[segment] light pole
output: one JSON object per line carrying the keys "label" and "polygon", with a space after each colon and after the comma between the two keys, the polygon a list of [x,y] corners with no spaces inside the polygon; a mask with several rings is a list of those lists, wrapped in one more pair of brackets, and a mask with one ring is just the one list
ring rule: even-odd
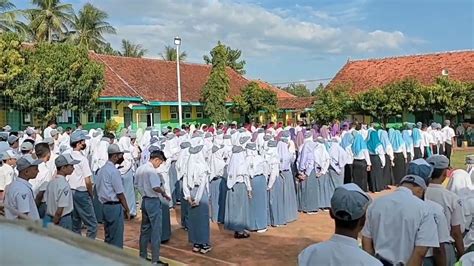
{"label": "light pole", "polygon": [[178,98],[178,109],[179,123],[179,127],[181,127],[183,123],[182,118],[182,110],[181,93],[180,74],[180,65],[179,48],[181,44],[181,38],[177,36],[177,37],[174,38],[174,42],[176,46],[176,52],[177,72],[177,78]]}

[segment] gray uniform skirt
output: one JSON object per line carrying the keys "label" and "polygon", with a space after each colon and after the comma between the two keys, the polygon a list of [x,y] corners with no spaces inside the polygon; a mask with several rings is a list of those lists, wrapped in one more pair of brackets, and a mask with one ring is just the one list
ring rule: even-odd
{"label": "gray uniform skirt", "polygon": [[316,178],[316,174],[314,170],[313,170],[310,175],[306,177],[306,179],[301,182],[301,203],[302,211],[307,212],[314,212],[318,211],[320,205],[319,202],[318,192],[319,194],[318,187],[319,179]]}
{"label": "gray uniform skirt", "polygon": [[162,221],[161,242],[165,242],[169,240],[171,236],[171,226],[170,217],[169,202],[164,199],[160,197],[162,212],[161,219],[162,217]]}
{"label": "gray uniform skirt", "polygon": [[273,186],[269,192],[269,220],[268,218],[269,225],[275,226],[284,225],[286,224],[285,206],[284,193],[284,181],[281,175],[278,175]]}
{"label": "gray uniform skirt", "polygon": [[291,170],[287,170],[289,171],[282,171],[280,175],[281,175],[284,181],[284,189],[283,193],[285,208],[285,212],[286,222],[288,223],[297,220],[298,214],[298,209],[296,196],[295,181],[293,174]]}
{"label": "gray uniform skirt", "polygon": [[249,208],[249,200],[245,183],[235,183],[232,189],[227,190],[226,204],[225,219],[224,227],[225,229],[237,232],[242,232],[248,227],[247,222],[248,222]]}
{"label": "gray uniform skirt", "polygon": [[189,204],[187,200],[185,199],[184,198],[184,194],[182,191],[183,185],[183,181],[181,180],[179,181],[181,192],[181,199],[180,212],[181,222],[181,226],[186,229],[188,228],[188,218]]}
{"label": "gray uniform skirt", "polygon": [[337,173],[332,166],[330,166],[328,171],[328,175],[329,175],[331,181],[330,184],[331,185],[330,190],[331,198],[336,188],[344,184],[344,172],[345,174],[344,168],[340,174]]}
{"label": "gray uniform skirt", "polygon": [[317,179],[319,180],[318,187],[319,207],[321,209],[330,207],[330,203],[333,192],[332,187],[334,187],[330,176],[328,172]]}
{"label": "gray uniform skirt", "polygon": [[[206,244],[210,244],[210,235],[209,212],[209,198],[208,194],[207,189],[205,189],[202,196],[198,206],[190,207],[189,211],[188,230],[188,234],[189,242],[196,244],[202,245]],[[191,195],[195,195],[199,187],[194,187],[191,192]]]}
{"label": "gray uniform skirt", "polygon": [[267,186],[266,177],[263,175],[258,175],[253,177],[251,181],[252,187],[252,197],[249,203],[249,214],[248,229],[253,231],[265,229],[267,226],[267,210],[268,206],[267,203],[268,202],[267,195]]}
{"label": "gray uniform skirt", "polygon": [[168,174],[169,174],[170,183],[171,199],[172,197],[173,206],[175,206],[180,199],[181,197],[181,193],[178,179],[177,178],[176,161],[172,161],[170,166]]}
{"label": "gray uniform skirt", "polygon": [[211,207],[211,221],[217,223],[223,223],[224,221],[225,206],[226,190],[227,190],[226,183],[226,179],[221,177],[215,177],[210,183],[210,197],[209,199]]}

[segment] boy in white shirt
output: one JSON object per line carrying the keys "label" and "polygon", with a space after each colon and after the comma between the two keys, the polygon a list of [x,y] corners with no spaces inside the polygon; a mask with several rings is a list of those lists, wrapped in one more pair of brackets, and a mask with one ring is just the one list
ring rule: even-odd
{"label": "boy in white shirt", "polygon": [[1,153],[0,154],[1,165],[0,166],[0,202],[3,202],[4,195],[4,191],[6,186],[11,183],[16,175],[14,169],[15,165],[16,167],[17,155],[12,151],[14,150],[8,150]]}

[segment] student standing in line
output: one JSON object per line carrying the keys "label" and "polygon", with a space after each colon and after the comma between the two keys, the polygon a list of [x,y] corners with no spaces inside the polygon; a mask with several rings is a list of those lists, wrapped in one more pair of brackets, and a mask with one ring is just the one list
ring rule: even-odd
{"label": "student standing in line", "polygon": [[267,231],[267,206],[268,198],[267,187],[268,165],[262,156],[258,154],[256,143],[247,143],[246,145],[248,165],[249,169],[248,170],[251,178],[252,194],[249,204],[250,211],[249,212],[249,216],[248,229],[254,231],[261,233]]}
{"label": "student standing in line", "polygon": [[12,150],[7,150],[1,153],[0,154],[0,159],[2,162],[0,166],[0,202],[3,202],[4,198],[4,193],[6,186],[10,184],[14,179],[16,175],[14,168],[16,165],[18,157],[16,153]]}
{"label": "student standing in line", "polygon": [[452,151],[453,151],[454,139],[456,135],[453,128],[450,127],[450,120],[445,120],[445,126],[442,130],[441,128],[441,132],[443,135],[444,142],[444,146],[445,148],[444,153],[448,159],[451,159]]}
{"label": "student standing in line", "polygon": [[396,130],[390,127],[389,132],[389,138],[393,148],[394,154],[394,159],[393,164],[394,162],[393,171],[394,185],[399,185],[401,180],[406,174],[407,152],[406,146],[401,134],[399,130]]}
{"label": "student standing in line", "polygon": [[36,178],[29,181],[32,186],[33,192],[35,196],[35,201],[37,205],[40,217],[40,218],[44,219],[46,212],[46,199],[44,196],[48,183],[52,178],[53,172],[52,174],[47,164],[51,157],[51,154],[48,143],[38,143],[35,147],[35,153],[37,158],[43,162],[38,166],[39,173]]}
{"label": "student standing in line", "polygon": [[156,170],[166,159],[163,152],[158,150],[155,150],[150,153],[149,161],[138,168],[135,176],[137,188],[142,196],[142,202],[141,206],[142,210],[142,218],[139,243],[140,257],[147,259],[147,249],[149,244],[151,243],[152,263],[158,265],[168,265],[161,261],[160,260],[160,251],[162,228],[161,224],[162,222],[161,214],[162,210],[162,203],[160,198],[163,197],[168,200],[170,200],[170,198],[162,187],[161,179]]}
{"label": "student standing in line", "polygon": [[70,154],[66,154],[60,155],[55,159],[55,164],[57,168],[57,172],[54,178],[48,183],[45,196],[47,207],[45,220],[51,222],[64,228],[72,231],[72,221],[73,201],[71,188],[66,180],[66,176],[70,175],[74,170],[74,165],[75,165],[81,162],[73,159]]}
{"label": "student standing in line", "polygon": [[331,199],[330,217],[335,220],[335,233],[330,240],[309,246],[300,253],[298,257],[298,265],[302,266],[319,265],[339,266],[340,265],[374,265],[372,266],[382,265],[382,263],[370,255],[359,248],[357,240],[359,232],[363,229],[366,218],[366,210],[371,200],[369,196],[361,190],[359,186],[352,183],[350,183],[337,187]]}
{"label": "student standing in line", "polygon": [[360,133],[355,132],[354,140],[351,149],[354,158],[353,163],[353,182],[359,186],[363,191],[368,192],[368,174],[371,170],[372,166],[369,153],[367,147],[366,141]]}

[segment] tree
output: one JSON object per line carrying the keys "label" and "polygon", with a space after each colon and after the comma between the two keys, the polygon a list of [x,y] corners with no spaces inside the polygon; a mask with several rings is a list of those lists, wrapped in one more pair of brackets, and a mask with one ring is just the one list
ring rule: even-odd
{"label": "tree", "polygon": [[[160,53],[160,57],[161,56],[163,60],[170,61],[176,61],[176,48],[167,45],[166,47],[165,45],[165,49],[163,53]],[[180,61],[185,61],[187,55],[185,51],[184,51],[180,53],[179,58]]]}
{"label": "tree", "polygon": [[[242,60],[238,61],[242,54],[241,50],[235,49],[230,48],[232,47],[226,46],[224,44],[227,53],[225,61],[226,65],[227,66],[231,68],[240,74],[243,75],[246,73],[244,69],[246,63],[245,60]],[[206,64],[211,64],[212,62],[212,53],[210,58],[208,55],[204,55],[203,58]]]}
{"label": "tree", "polygon": [[355,99],[355,109],[365,114],[372,116],[372,117],[381,121],[385,124],[387,123],[389,117],[394,114],[388,111],[386,106],[389,101],[389,97],[382,88],[374,88],[367,91],[357,95]]}
{"label": "tree", "polygon": [[311,96],[311,94],[310,92],[304,84],[293,84],[295,83],[291,84],[287,87],[281,89],[289,93],[298,97],[307,97]]}
{"label": "tree", "polygon": [[240,95],[234,97],[235,110],[239,112],[245,116],[246,121],[250,121],[250,119],[258,117],[259,111],[263,111],[269,113],[274,113],[279,109],[277,108],[278,100],[276,94],[272,91],[262,88],[255,82],[250,82],[242,91]]}
{"label": "tree", "polygon": [[139,44],[135,44],[128,40],[124,39],[122,41],[122,49],[119,53],[120,56],[130,57],[134,57],[139,58],[143,57],[147,51],[147,50],[142,47],[143,46]]}
{"label": "tree", "polygon": [[104,85],[104,71],[103,66],[98,63],[91,61],[88,57],[88,51],[80,47],[67,44],[57,44],[41,43],[33,49],[23,51],[26,59],[26,63],[21,74],[17,76],[11,85],[4,90],[5,95],[12,99],[13,104],[24,110],[28,110],[40,120],[45,121],[52,119],[61,114],[63,110],[68,110],[82,112],[87,112],[94,111],[96,107],[96,102]]}
{"label": "tree", "polygon": [[323,83],[319,83],[319,85],[311,92],[311,96],[316,96],[318,92],[324,89],[325,87]]}
{"label": "tree", "polygon": [[19,10],[15,10],[16,6],[10,2],[12,1],[6,0],[0,0],[0,33],[9,32],[16,32],[22,35],[22,36],[26,36],[27,30],[27,26],[22,22],[17,19],[23,13]]}
{"label": "tree", "polygon": [[0,35],[0,92],[9,87],[10,83],[19,75],[20,75],[25,64],[25,60],[21,52],[21,40],[17,34],[11,33],[4,33]]}
{"label": "tree", "polygon": [[105,34],[115,34],[116,32],[115,28],[106,21],[108,17],[107,13],[95,7],[91,4],[87,2],[79,12],[77,16],[74,16],[73,25],[75,32],[69,37],[76,43],[83,46],[87,49],[97,50],[107,44],[103,36]]}
{"label": "tree", "polygon": [[419,108],[420,109],[429,111],[433,113],[437,113],[441,115],[452,116],[463,113],[466,110],[473,109],[474,86],[473,84],[465,83],[453,80],[446,77],[439,77],[433,85],[423,87],[421,90],[422,97],[426,99],[426,103]]}
{"label": "tree", "polygon": [[226,121],[228,116],[228,111],[225,106],[226,101],[228,97],[228,93],[230,86],[230,82],[226,70],[226,66],[227,50],[225,46],[218,41],[218,45],[211,50],[212,61],[212,67],[210,75],[206,83],[203,88],[201,95],[202,102],[204,102],[204,112],[209,117],[212,122],[217,122]]}
{"label": "tree", "polygon": [[60,0],[32,0],[32,2],[37,8],[27,10],[28,15],[27,18],[31,19],[30,24],[31,29],[35,32],[37,41],[53,42],[53,35],[59,36],[69,31],[69,28],[73,23],[74,12],[71,4],[62,4]]}
{"label": "tree", "polygon": [[110,43],[106,43],[105,45],[99,46],[96,52],[100,54],[111,55],[117,56],[120,55],[120,52],[113,49],[113,48]]}
{"label": "tree", "polygon": [[333,122],[335,120],[343,120],[347,114],[351,112],[352,106],[352,98],[347,88],[341,86],[329,89],[322,89],[316,90],[315,98],[316,98],[313,108],[314,110],[312,114],[316,121],[320,122],[325,124]]}

